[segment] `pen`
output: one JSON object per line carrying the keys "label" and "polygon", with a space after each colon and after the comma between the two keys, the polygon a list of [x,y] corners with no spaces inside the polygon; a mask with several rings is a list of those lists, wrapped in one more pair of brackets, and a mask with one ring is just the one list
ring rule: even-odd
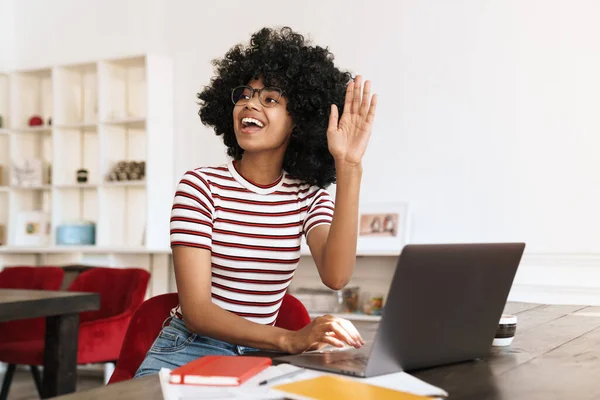
{"label": "pen", "polygon": [[305,371],[304,369],[299,369],[294,371],[287,373],[268,379],[264,380],[259,383],[259,385],[263,385],[277,381],[283,379],[290,378],[299,374]]}

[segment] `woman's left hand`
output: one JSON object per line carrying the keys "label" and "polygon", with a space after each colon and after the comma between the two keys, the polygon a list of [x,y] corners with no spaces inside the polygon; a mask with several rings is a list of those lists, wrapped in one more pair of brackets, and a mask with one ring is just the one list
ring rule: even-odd
{"label": "woman's left hand", "polygon": [[342,116],[338,123],[338,110],[336,105],[332,104],[327,132],[328,146],[330,152],[337,163],[341,162],[351,165],[359,165],[366,150],[371,133],[373,120],[374,120],[377,101],[377,97],[375,94],[370,99],[370,81],[366,81],[361,95],[362,78],[359,74],[355,80],[349,83],[347,87],[344,108]]}

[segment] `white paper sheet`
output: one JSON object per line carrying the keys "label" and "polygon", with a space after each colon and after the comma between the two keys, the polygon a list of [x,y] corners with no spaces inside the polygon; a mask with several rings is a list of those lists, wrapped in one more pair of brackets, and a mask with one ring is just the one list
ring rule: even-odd
{"label": "white paper sheet", "polygon": [[[162,369],[159,374],[164,400],[197,400],[214,399],[218,400],[237,399],[254,400],[258,399],[273,400],[281,400],[292,397],[270,389],[270,385],[259,386],[259,382],[300,369],[289,364],[281,364],[277,366],[271,366],[239,386],[231,387],[197,386],[169,384],[169,369]],[[403,372],[369,378],[356,378],[348,376],[343,377],[396,390],[421,395],[443,398],[449,395],[444,390],[429,384]],[[272,385],[278,385],[312,378],[330,373],[306,369],[304,372],[289,379],[276,380]]]}

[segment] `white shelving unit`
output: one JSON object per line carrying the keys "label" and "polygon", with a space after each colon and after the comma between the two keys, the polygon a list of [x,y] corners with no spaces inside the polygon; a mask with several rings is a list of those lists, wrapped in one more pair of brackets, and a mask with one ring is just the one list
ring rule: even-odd
{"label": "white shelving unit", "polygon": [[[0,113],[3,125],[0,129],[0,164],[3,168],[0,186],[0,224],[6,229],[7,242],[0,249],[0,253],[45,254],[81,252],[92,253],[167,252],[169,247],[169,217],[175,185],[173,174],[173,120],[172,67],[169,59],[154,53],[116,59],[101,60],[73,65],[59,65],[41,69],[12,71],[0,75]],[[27,211],[40,211],[48,216],[50,231],[47,241],[35,246],[24,246],[18,241],[19,215]],[[56,232],[60,225],[78,221],[93,221],[96,226],[96,243],[92,246],[58,246]],[[33,187],[21,187],[11,179],[11,167],[25,159],[40,159],[43,166],[43,182]],[[145,174],[142,180],[108,182],[108,175],[119,161],[145,162]],[[88,170],[87,183],[77,183],[78,169]],[[43,126],[29,127],[29,119],[36,115],[41,117]]]}

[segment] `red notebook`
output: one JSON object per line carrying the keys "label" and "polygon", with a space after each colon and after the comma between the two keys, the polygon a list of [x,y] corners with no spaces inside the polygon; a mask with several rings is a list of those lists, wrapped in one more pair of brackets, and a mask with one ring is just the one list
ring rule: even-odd
{"label": "red notebook", "polygon": [[170,376],[170,383],[177,384],[207,385],[224,386],[237,386],[254,376],[272,364],[271,359],[266,357],[232,356],[204,356],[171,371]]}

